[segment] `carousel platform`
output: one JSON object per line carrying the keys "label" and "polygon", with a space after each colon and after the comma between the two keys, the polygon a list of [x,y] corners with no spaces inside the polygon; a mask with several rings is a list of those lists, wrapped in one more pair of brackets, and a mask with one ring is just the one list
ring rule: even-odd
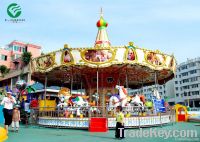
{"label": "carousel platform", "polygon": [[[8,139],[4,142],[58,142],[56,141],[62,142],[66,141],[70,142],[74,141],[79,142],[84,142],[88,141],[93,142],[100,142],[104,141],[109,142],[116,142],[116,140],[114,137],[115,131],[113,130],[109,130],[108,132],[104,133],[89,133],[88,131],[84,130],[63,129],[58,129],[46,128],[34,126],[25,126],[21,125],[19,133],[14,133],[10,132]],[[161,142],[161,141],[165,142],[171,141],[169,142],[174,142],[181,141],[180,137],[176,138],[174,137],[170,137],[167,139],[163,139],[163,137],[154,137],[156,136],[150,137],[130,137],[128,133],[129,131],[130,130],[126,130],[127,135],[125,139],[120,141],[133,142]],[[189,122],[191,123],[176,123],[173,125],[167,125],[164,127],[156,127],[155,129],[157,133],[161,130],[170,130],[174,129],[179,130],[196,130],[198,135],[198,136],[200,136],[200,127],[195,125],[198,123],[193,123]],[[185,138],[185,140],[197,142],[199,138],[200,137],[196,138]],[[131,131],[136,132],[140,129],[130,129]],[[151,128],[145,128],[142,130],[149,130],[153,128]],[[2,124],[1,127],[3,126]]]}
{"label": "carousel platform", "polygon": [[[88,129],[89,127],[90,122],[90,118],[68,118],[50,117],[39,117],[38,121],[38,125],[46,127],[61,128],[65,128],[82,129]],[[163,114],[165,115],[155,116],[146,116],[142,117],[137,116],[133,117],[125,118],[125,126],[126,128],[130,128],[147,127],[158,126],[169,123],[174,122],[172,116],[167,114]],[[115,128],[116,124],[116,122],[115,118],[107,118],[108,126],[109,129]]]}

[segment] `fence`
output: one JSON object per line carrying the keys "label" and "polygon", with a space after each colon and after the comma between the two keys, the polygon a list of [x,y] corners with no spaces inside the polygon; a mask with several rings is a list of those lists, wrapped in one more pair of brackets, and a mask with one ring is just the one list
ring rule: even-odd
{"label": "fence", "polygon": [[[46,127],[67,128],[83,128],[87,129],[89,126],[89,122],[91,117],[106,117],[108,120],[108,127],[110,128],[114,128],[116,123],[115,119],[116,113],[116,108],[104,107],[99,106],[97,107],[68,107],[61,109],[51,107],[45,108],[46,107],[40,108],[32,108],[30,112],[29,124],[32,125],[41,125]],[[152,126],[153,125],[157,125],[161,126],[164,124],[173,124],[175,121],[175,110],[170,108],[165,111],[167,112],[161,113],[155,113],[155,111],[149,108],[145,107],[129,106],[131,107],[125,107],[124,106],[123,111],[125,115],[125,125],[127,128],[131,128],[136,127],[136,128]]]}

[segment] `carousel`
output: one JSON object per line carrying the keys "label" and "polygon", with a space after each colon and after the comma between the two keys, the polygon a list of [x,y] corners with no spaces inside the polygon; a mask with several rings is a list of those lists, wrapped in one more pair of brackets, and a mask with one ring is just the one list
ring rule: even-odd
{"label": "carousel", "polygon": [[[32,79],[36,81],[44,84],[45,88],[48,86],[59,86],[63,88],[58,93],[59,101],[49,100],[46,92],[40,97],[37,123],[40,125],[52,127],[77,128],[90,128],[91,118],[106,118],[106,125],[110,128],[115,127],[115,108],[120,105],[124,108],[125,118],[125,127],[152,126],[162,124],[171,123],[170,116],[164,104],[164,101],[157,91],[157,86],[158,84],[162,85],[174,77],[176,66],[176,62],[174,56],[168,55],[163,53],[158,50],[153,51],[148,49],[140,48],[131,42],[124,46],[112,46],[110,41],[109,41],[106,29],[108,27],[108,23],[104,20],[102,12],[96,24],[98,31],[94,47],[85,47],[73,48],[66,44],[65,43],[64,48],[33,59],[31,63]],[[151,100],[147,100],[143,94],[130,94],[130,90],[140,88],[154,84]],[[79,90],[79,94],[74,90]]]}

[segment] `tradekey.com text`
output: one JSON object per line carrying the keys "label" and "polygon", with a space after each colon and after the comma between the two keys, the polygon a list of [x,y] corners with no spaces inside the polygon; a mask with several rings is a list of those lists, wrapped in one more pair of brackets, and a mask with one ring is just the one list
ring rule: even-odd
{"label": "tradekey.com text", "polygon": [[[198,136],[198,134],[196,130],[178,130],[172,129],[174,130],[168,130],[164,129],[162,130],[154,128],[146,129],[145,129],[139,128],[141,129],[130,130],[126,130],[124,134],[125,137],[136,138],[148,137],[163,138],[163,139],[174,138],[177,140],[192,141],[198,141],[200,140]],[[117,128],[120,129],[120,136],[122,136],[122,129],[124,128]]]}

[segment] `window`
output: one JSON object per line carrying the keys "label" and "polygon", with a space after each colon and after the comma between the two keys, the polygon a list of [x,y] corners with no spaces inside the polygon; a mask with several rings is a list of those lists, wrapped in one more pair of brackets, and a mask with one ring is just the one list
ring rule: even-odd
{"label": "window", "polygon": [[178,84],[178,81],[175,81],[175,84]]}
{"label": "window", "polygon": [[14,46],[14,51],[20,51],[20,47],[18,46]]}
{"label": "window", "polygon": [[187,69],[187,65],[185,65],[181,67],[181,70]]}
{"label": "window", "polygon": [[190,63],[189,66],[190,67],[192,67],[196,66],[196,65],[195,61],[194,63]]}
{"label": "window", "polygon": [[22,52],[26,52],[26,48],[22,48]]}
{"label": "window", "polygon": [[1,60],[6,61],[7,61],[7,55],[1,55]]}
{"label": "window", "polygon": [[198,84],[194,84],[190,86],[193,88],[198,88]]}
{"label": "window", "polygon": [[177,92],[176,97],[179,97],[179,93],[178,94]]}
{"label": "window", "polygon": [[197,70],[194,70],[190,71],[190,74],[194,74],[197,73]]}
{"label": "window", "polygon": [[187,96],[187,92],[184,92],[184,96]]}
{"label": "window", "polygon": [[191,82],[197,81],[199,79],[196,77],[192,77],[191,80]]}
{"label": "window", "polygon": [[183,86],[183,89],[189,89],[189,88],[188,84],[187,86]]}
{"label": "window", "polygon": [[193,94],[191,95],[199,95],[199,91],[195,91],[191,93]]}
{"label": "window", "polygon": [[178,87],[176,87],[176,92],[178,89]]}
{"label": "window", "polygon": [[189,82],[189,79],[184,79],[182,80],[184,84],[185,83]]}
{"label": "window", "polygon": [[14,54],[16,55],[12,55],[11,58],[13,60],[20,58],[22,56],[19,54]]}
{"label": "window", "polygon": [[188,76],[188,72],[184,72],[186,73],[182,73],[182,76]]}

